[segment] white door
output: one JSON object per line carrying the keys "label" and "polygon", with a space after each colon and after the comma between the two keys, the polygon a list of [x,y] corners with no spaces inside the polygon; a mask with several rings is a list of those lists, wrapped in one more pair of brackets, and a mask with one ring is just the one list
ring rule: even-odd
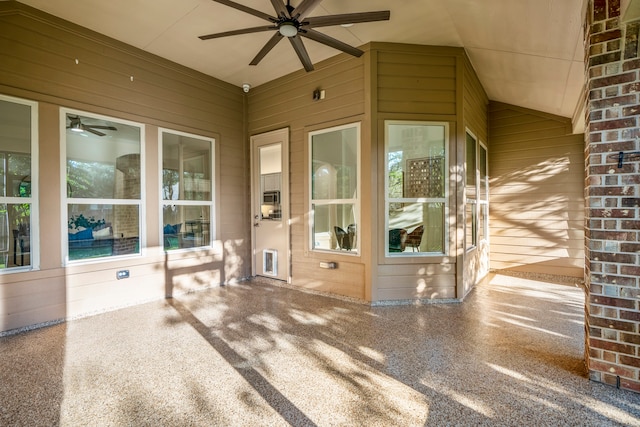
{"label": "white door", "polygon": [[290,275],[289,206],[288,151],[288,128],[251,137],[252,189],[252,229],[253,254],[252,271],[254,276],[264,276],[289,282]]}

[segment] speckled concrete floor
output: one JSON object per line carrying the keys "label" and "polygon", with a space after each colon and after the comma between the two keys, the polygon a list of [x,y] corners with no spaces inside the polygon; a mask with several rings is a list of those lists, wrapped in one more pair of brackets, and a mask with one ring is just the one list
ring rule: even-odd
{"label": "speckled concrete floor", "polygon": [[170,300],[138,306],[7,337],[0,338],[0,426],[280,426],[327,426],[562,425],[578,426],[640,425],[640,395],[587,381],[583,360],[583,293],[578,288],[498,275],[476,289],[463,304],[373,307],[257,283],[216,288]]}

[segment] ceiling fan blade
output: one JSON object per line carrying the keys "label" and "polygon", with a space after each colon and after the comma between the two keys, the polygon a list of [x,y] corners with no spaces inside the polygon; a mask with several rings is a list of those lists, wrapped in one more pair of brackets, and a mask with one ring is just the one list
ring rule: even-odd
{"label": "ceiling fan blade", "polygon": [[290,18],[289,12],[282,1],[283,0],[271,0],[271,2],[275,10],[277,15],[280,17],[286,18]]}
{"label": "ceiling fan blade", "polygon": [[83,129],[84,130],[99,136],[105,136],[106,134],[95,130],[91,128],[84,126]]}
{"label": "ceiling fan blade", "polygon": [[309,28],[348,24],[352,24],[370,22],[389,20],[390,18],[390,11],[380,11],[334,15],[314,17],[309,17],[302,22],[302,25],[308,25],[304,28]]}
{"label": "ceiling fan blade", "polygon": [[359,57],[364,53],[362,50],[356,48],[336,39],[319,32],[311,29],[308,29],[299,33],[302,36],[331,47],[337,49],[354,56]]}
{"label": "ceiling fan blade", "polygon": [[301,38],[297,37],[288,38],[297,54],[306,71],[308,72],[314,69],[313,65],[303,44]]}
{"label": "ceiling fan blade", "polygon": [[277,30],[277,26],[262,26],[258,27],[255,27],[236,30],[199,36],[200,40],[206,40],[224,37],[236,35],[246,34],[273,30]]}
{"label": "ceiling fan blade", "polygon": [[117,128],[113,126],[92,125],[91,125],[84,125],[85,130],[86,129],[88,128],[95,129],[103,129],[108,130],[117,131]]}
{"label": "ceiling fan blade", "polygon": [[260,11],[243,5],[229,0],[212,0],[216,2],[233,8],[255,16],[266,20],[272,22],[277,21],[273,17],[265,13]]}
{"label": "ceiling fan blade", "polygon": [[300,21],[301,21],[305,18],[307,14],[311,12],[322,0],[303,0],[301,4],[296,7],[291,14],[291,17]]}
{"label": "ceiling fan blade", "polygon": [[250,63],[249,65],[257,65],[277,44],[283,37],[279,32],[276,32],[259,52],[256,56]]}

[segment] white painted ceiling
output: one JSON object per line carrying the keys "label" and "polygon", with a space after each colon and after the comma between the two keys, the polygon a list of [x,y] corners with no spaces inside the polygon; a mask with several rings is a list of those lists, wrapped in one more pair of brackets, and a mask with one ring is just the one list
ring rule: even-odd
{"label": "white painted ceiling", "polygon": [[[325,27],[317,30],[354,46],[359,46],[371,41],[464,47],[490,99],[567,117],[580,116],[576,112],[584,82],[583,43],[582,25],[587,0],[325,0],[308,15],[313,16],[383,10],[391,10],[390,21],[359,24],[348,27]],[[301,64],[290,44],[283,40],[256,66],[247,65],[273,34],[266,32],[202,41],[197,36],[213,33],[270,24],[264,20],[210,0],[19,0],[26,4],[240,87],[244,82],[256,86],[301,69]],[[304,43],[314,64],[341,52],[305,38]],[[271,15],[275,12],[270,0],[235,0],[236,2]],[[297,6],[301,0],[291,0],[292,6]]]}

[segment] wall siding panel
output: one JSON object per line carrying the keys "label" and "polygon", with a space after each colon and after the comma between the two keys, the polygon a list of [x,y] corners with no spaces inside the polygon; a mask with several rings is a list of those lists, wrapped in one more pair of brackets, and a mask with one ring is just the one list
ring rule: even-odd
{"label": "wall siding panel", "polygon": [[491,269],[582,277],[584,265],[584,193],[584,172],[583,135],[570,135],[570,120],[503,104],[491,102],[489,116],[489,130],[491,137],[491,148],[489,153],[490,171],[490,213]]}
{"label": "wall siding panel", "polygon": [[[364,63],[366,55],[362,58],[353,58],[343,54],[315,65],[314,73],[297,72],[285,77],[251,89],[249,95],[248,124],[249,134],[254,135],[288,126],[290,134],[289,149],[290,174],[289,181],[290,186],[292,285],[311,290],[332,293],[361,299],[365,298],[364,270],[366,266],[362,256],[350,256],[309,251],[306,246],[307,242],[305,222],[308,209],[308,192],[306,188],[308,131],[353,122],[362,122],[362,150],[368,150],[369,141],[364,136],[369,125],[365,114]],[[338,269],[333,270],[321,269],[319,265],[320,261],[338,261]],[[313,101],[312,94],[317,87],[325,90],[326,96],[325,100]],[[361,177],[370,169],[364,164]],[[363,196],[362,207],[368,202]]]}
{"label": "wall siding panel", "polygon": [[[244,96],[241,89],[16,2],[0,2],[0,93],[39,102],[41,223],[49,225],[41,228],[41,270],[0,275],[0,332],[39,323],[74,317],[162,298],[168,293],[177,293],[245,278],[250,274],[246,264],[229,268],[224,260],[228,253],[233,259],[250,257],[248,232],[248,199],[246,173],[248,162],[244,136]],[[51,223],[50,218],[60,216],[60,172],[59,107],[71,108],[138,122],[146,127],[146,155],[147,197],[145,207],[147,241],[153,243],[141,257],[63,267],[60,252],[60,225]],[[218,239],[212,249],[188,254],[164,256],[157,244],[161,239],[158,224],[160,213],[156,187],[159,179],[157,137],[158,126],[215,138],[218,144],[217,163],[228,166],[218,172],[220,215],[218,219]],[[125,268],[130,269],[131,279],[116,281],[116,271]]]}

